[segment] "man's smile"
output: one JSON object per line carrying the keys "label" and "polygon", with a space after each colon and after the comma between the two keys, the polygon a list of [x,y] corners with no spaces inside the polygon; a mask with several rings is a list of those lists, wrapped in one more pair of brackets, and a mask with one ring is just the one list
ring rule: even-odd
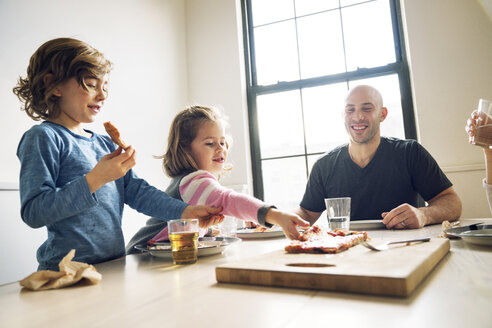
{"label": "man's smile", "polygon": [[354,124],[356,125],[351,125],[351,128],[357,132],[359,132],[363,131],[368,128],[368,125],[364,124]]}

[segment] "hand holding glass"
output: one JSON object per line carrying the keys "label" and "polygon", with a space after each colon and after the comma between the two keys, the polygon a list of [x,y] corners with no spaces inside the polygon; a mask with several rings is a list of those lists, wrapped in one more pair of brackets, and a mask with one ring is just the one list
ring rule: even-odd
{"label": "hand holding glass", "polygon": [[350,215],[351,197],[342,197],[340,198],[329,198],[325,199],[326,209],[328,220],[329,229],[333,230],[338,229],[349,230],[350,222]]}
{"label": "hand holding glass", "polygon": [[492,102],[484,99],[480,99],[477,113],[478,117],[477,122],[475,134],[472,143],[476,145],[487,146],[492,145]]}
{"label": "hand holding glass", "polygon": [[171,244],[173,260],[174,264],[191,264],[197,262],[198,246],[199,223],[198,219],[185,219],[181,220],[172,220],[168,221],[168,231]]}

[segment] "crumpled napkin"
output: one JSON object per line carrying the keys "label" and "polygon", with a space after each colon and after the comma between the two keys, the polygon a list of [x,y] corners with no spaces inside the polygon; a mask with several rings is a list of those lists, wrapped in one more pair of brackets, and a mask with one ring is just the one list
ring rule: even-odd
{"label": "crumpled napkin", "polygon": [[442,233],[437,237],[444,238],[455,239],[460,238],[450,235],[448,235],[445,231],[452,228],[457,227],[460,225],[460,221],[455,221],[450,223],[450,222],[446,220],[442,222]]}
{"label": "crumpled napkin", "polygon": [[59,272],[48,270],[38,271],[33,273],[20,281],[20,285],[31,290],[43,290],[61,288],[73,285],[83,279],[84,279],[91,285],[97,284],[102,280],[102,275],[98,273],[94,266],[81,262],[72,261],[75,254],[75,249],[73,249],[59,262]]}

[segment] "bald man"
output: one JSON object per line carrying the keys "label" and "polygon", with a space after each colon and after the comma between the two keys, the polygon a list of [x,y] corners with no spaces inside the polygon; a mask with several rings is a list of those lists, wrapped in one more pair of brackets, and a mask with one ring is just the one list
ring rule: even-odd
{"label": "bald man", "polygon": [[[362,85],[350,90],[345,100],[345,107],[343,113],[345,127],[350,137],[349,143],[336,148],[321,157],[313,166],[302,201],[296,213],[311,223],[315,222],[326,208],[323,199],[337,197],[351,197],[351,220],[381,219],[388,229],[406,229],[420,228],[426,225],[440,223],[445,220],[454,221],[461,216],[461,202],[452,185],[431,155],[419,144],[413,140],[403,140],[380,136],[380,124],[387,118],[388,110],[384,105],[381,94],[372,86]],[[429,204],[423,207],[418,207],[418,194]]]}

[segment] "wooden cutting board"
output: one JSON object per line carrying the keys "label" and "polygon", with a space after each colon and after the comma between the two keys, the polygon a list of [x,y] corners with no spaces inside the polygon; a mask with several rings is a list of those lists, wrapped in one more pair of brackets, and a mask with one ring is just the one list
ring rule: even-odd
{"label": "wooden cutting board", "polygon": [[[406,297],[413,291],[445,255],[449,252],[450,244],[449,239],[434,238],[429,242],[408,245],[395,245],[382,252],[372,251],[360,245],[353,247],[346,251],[336,254],[287,254],[283,249],[269,253],[216,267],[216,278],[218,282],[310,289]],[[373,239],[371,243],[377,245],[384,240]]]}

